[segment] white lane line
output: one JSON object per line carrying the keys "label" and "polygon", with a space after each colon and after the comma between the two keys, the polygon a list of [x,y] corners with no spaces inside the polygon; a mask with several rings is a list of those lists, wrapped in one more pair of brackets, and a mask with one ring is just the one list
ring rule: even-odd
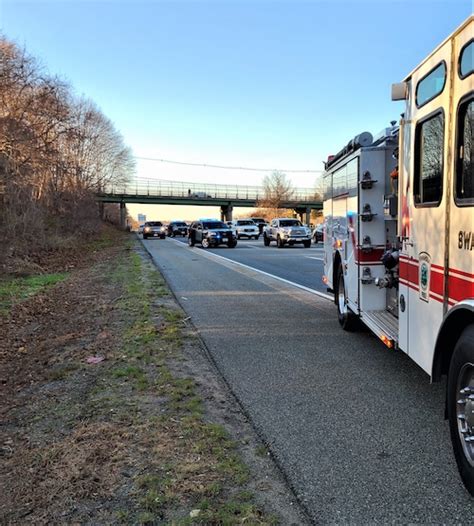
{"label": "white lane line", "polygon": [[[250,266],[216,254],[211,252],[205,251],[203,249],[199,249],[195,251],[203,257],[213,258],[223,260],[228,263],[248,269],[274,279],[293,286],[300,289],[323,298],[333,302],[333,297],[330,295],[291,281]],[[180,242],[171,238],[168,239],[174,242],[183,248],[188,246]]]}
{"label": "white lane line", "polygon": [[[262,246],[258,246],[254,244],[246,242],[238,241],[238,246],[244,246],[260,250],[264,250],[261,255],[270,255],[272,256],[277,255],[281,257],[286,257],[284,256],[293,257],[301,252],[301,256],[302,255],[310,253],[313,254],[323,254],[325,249],[318,247],[312,247],[308,249],[302,249],[298,248],[294,249],[279,249],[275,246],[266,247]],[[180,239],[167,238],[181,243],[187,246],[187,242]]]}
{"label": "white lane line", "polygon": [[240,242],[238,240],[238,245],[243,245],[252,248],[261,250],[262,248],[263,250],[263,246],[257,246],[253,244]]}
{"label": "white lane line", "polygon": [[304,256],[307,258],[315,260],[324,261],[324,258],[317,257],[311,256]]}

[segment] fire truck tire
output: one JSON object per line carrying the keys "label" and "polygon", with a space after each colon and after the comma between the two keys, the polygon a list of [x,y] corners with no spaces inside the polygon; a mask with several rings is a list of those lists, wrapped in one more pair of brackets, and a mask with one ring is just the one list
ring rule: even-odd
{"label": "fire truck tire", "polygon": [[448,416],[455,459],[462,479],[468,492],[474,496],[474,324],[470,324],[463,331],[457,342],[452,356],[448,374],[447,395]]}
{"label": "fire truck tire", "polygon": [[350,309],[347,304],[347,300],[345,287],[344,276],[342,267],[339,267],[337,276],[337,285],[335,291],[335,296],[338,313],[338,319],[342,328],[347,331],[353,331],[357,329],[359,322],[358,318]]}

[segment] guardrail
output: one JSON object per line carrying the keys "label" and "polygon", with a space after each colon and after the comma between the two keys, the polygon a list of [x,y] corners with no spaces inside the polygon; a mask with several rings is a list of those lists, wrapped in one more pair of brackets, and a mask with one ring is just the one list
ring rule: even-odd
{"label": "guardrail", "polygon": [[[191,199],[218,199],[241,200],[263,200],[266,196],[264,188],[257,186],[229,185],[182,182],[163,180],[157,180],[137,179],[126,184],[108,185],[99,192],[100,194],[115,195],[133,195],[140,196],[147,195],[151,197],[161,197]],[[315,190],[310,188],[294,189],[285,199],[288,201],[314,201],[317,197]]]}

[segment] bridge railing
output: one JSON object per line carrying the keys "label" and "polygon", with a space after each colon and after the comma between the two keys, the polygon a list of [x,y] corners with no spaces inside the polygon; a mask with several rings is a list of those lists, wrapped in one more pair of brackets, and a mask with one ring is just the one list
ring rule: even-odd
{"label": "bridge railing", "polygon": [[[182,182],[163,180],[136,179],[125,184],[111,185],[106,186],[101,193],[112,195],[133,195],[140,196],[147,195],[151,197],[164,197],[190,199],[218,199],[241,200],[262,200],[266,197],[264,188],[259,186],[229,185]],[[289,201],[305,201],[314,200],[316,192],[311,188],[300,188],[292,191],[288,198]]]}

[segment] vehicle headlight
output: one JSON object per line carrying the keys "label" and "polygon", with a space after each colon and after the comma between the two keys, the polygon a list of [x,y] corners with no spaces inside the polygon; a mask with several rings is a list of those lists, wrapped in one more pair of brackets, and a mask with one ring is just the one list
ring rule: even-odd
{"label": "vehicle headlight", "polygon": [[145,227],[144,230],[145,232],[149,232],[150,231],[150,227]]}
{"label": "vehicle headlight", "polygon": [[161,231],[165,231],[166,229],[165,225],[164,227],[163,225],[160,229]]}

